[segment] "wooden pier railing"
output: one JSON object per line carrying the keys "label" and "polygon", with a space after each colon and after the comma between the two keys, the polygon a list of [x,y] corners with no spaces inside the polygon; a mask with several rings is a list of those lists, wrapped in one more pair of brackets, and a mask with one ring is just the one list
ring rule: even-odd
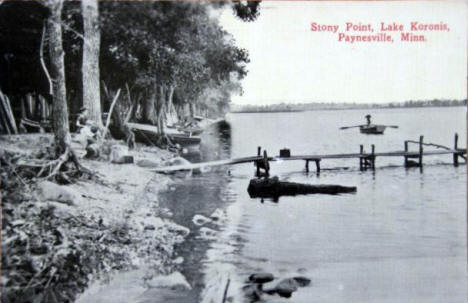
{"label": "wooden pier railing", "polygon": [[[375,169],[376,157],[404,157],[404,167],[423,167],[423,157],[428,156],[449,154],[453,154],[453,166],[459,166],[459,156],[466,161],[466,148],[458,148],[458,134],[455,134],[454,147],[450,148],[442,145],[431,143],[424,143],[423,136],[420,136],[419,141],[408,140],[404,141],[404,150],[398,151],[380,152],[376,152],[375,145],[371,145],[371,152],[367,154],[364,150],[364,146],[360,144],[360,153],[330,154],[300,155],[291,155],[289,150],[285,149],[280,151],[280,156],[269,157],[265,149],[261,154],[261,146],[257,150],[257,156],[230,159],[207,162],[161,167],[152,169],[153,172],[164,173],[179,171],[198,169],[215,166],[230,165],[245,163],[253,163],[257,166],[256,176],[264,175],[268,177],[270,169],[269,161],[283,161],[300,160],[305,161],[305,170],[309,172],[309,162],[315,162],[316,168],[316,172],[320,173],[320,161],[326,159],[351,159],[355,158],[359,159],[359,166],[360,170]],[[418,144],[418,151],[409,151],[409,143]],[[432,146],[443,150],[424,150],[424,146]]]}

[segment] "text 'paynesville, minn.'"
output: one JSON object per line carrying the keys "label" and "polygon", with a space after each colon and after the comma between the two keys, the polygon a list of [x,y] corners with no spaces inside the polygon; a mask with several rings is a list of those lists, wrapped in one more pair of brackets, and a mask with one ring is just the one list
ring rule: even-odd
{"label": "text 'paynesville, minn.'", "polygon": [[425,42],[429,41],[428,34],[438,32],[449,32],[450,28],[448,24],[442,21],[433,23],[424,23],[417,21],[413,21],[408,23],[390,22],[380,22],[377,24],[358,22],[347,22],[343,24],[324,24],[317,22],[310,22],[310,31],[320,33],[334,33],[338,42],[352,43],[359,42],[385,42],[394,43],[395,41],[408,42]]}

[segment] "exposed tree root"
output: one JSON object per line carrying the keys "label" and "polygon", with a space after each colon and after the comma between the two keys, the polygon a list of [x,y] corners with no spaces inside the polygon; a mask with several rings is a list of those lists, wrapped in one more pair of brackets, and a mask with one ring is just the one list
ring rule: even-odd
{"label": "exposed tree root", "polygon": [[51,159],[27,159],[31,161],[22,161],[17,163],[13,163],[17,161],[4,160],[5,164],[11,168],[23,184],[27,184],[20,175],[27,175],[28,179],[36,178],[46,180],[53,180],[62,183],[73,183],[73,178],[81,177],[81,176],[86,175],[90,177],[96,177],[97,173],[92,171],[81,164],[78,159],[74,151],[69,147],[67,147],[64,153],[60,155],[57,159],[49,160]]}

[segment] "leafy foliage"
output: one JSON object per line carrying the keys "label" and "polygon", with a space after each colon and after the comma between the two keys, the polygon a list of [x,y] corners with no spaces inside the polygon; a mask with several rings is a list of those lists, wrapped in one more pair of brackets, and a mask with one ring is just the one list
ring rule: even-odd
{"label": "leafy foliage", "polygon": [[[102,79],[116,89],[127,83],[139,91],[149,92],[155,85],[175,86],[178,104],[197,103],[204,90],[223,87],[222,83],[232,80],[231,73],[237,74],[234,79],[242,79],[247,73],[244,65],[249,62],[247,51],[236,47],[232,38],[221,28],[216,19],[210,16],[211,6],[205,3],[179,2],[148,2],[101,2],[101,13],[103,38],[101,52],[101,63]],[[213,100],[213,108],[217,108],[216,102],[226,102],[222,100]]]}

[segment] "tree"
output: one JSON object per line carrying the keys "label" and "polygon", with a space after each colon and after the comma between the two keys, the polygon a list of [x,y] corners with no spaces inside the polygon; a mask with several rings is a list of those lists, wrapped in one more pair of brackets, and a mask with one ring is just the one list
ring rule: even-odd
{"label": "tree", "polygon": [[102,127],[102,113],[101,108],[100,85],[99,60],[100,46],[100,32],[99,23],[98,0],[82,0],[81,2],[83,21],[83,56],[82,63],[83,93],[83,105],[88,108],[89,115],[89,119],[93,121],[97,126]]}
{"label": "tree", "polygon": [[50,9],[50,15],[47,21],[47,29],[49,40],[50,68],[50,73],[53,80],[53,124],[57,153],[60,154],[64,153],[70,147],[71,139],[69,129],[68,113],[66,97],[65,72],[64,61],[64,52],[62,42],[62,36],[61,19],[63,4],[63,0],[49,0],[44,2],[44,5]]}
{"label": "tree", "polygon": [[[100,2],[100,21],[103,34],[101,43],[101,78],[111,92],[128,85],[135,96],[126,99],[140,99],[140,104],[134,106],[137,112],[141,122],[157,125],[159,133],[163,136],[168,114],[176,111],[182,116],[202,111],[206,114],[218,114],[226,110],[230,101],[230,93],[241,90],[239,82],[246,74],[245,63],[249,62],[247,51],[236,47],[233,39],[220,26],[211,11],[229,4],[223,4],[191,2],[157,2],[153,1],[135,2]],[[253,21],[258,14],[258,2],[245,4],[237,3],[230,4],[238,16],[244,20]],[[127,101],[127,107],[132,105]]]}

